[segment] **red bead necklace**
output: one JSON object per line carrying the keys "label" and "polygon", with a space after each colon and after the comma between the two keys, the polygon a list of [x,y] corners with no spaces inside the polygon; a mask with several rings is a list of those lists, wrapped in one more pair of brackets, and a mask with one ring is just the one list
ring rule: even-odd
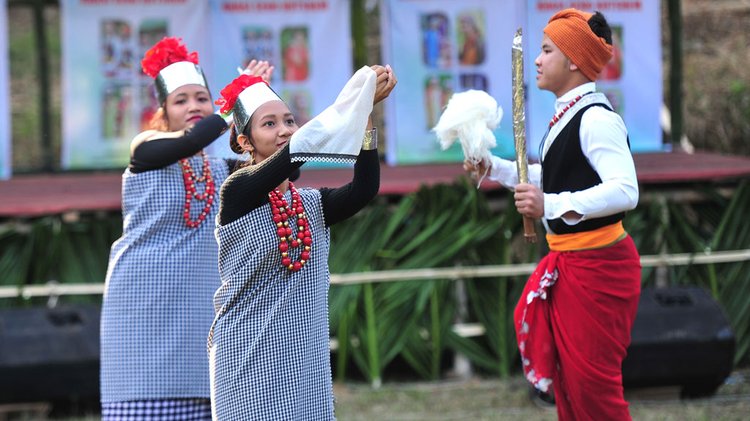
{"label": "red bead necklace", "polygon": [[[206,218],[210,212],[210,209],[214,200],[215,184],[211,172],[209,160],[205,152],[201,151],[203,163],[203,176],[197,176],[192,168],[188,159],[181,159],[179,162],[182,168],[183,180],[185,188],[185,199],[183,216],[186,226],[190,228],[197,228]],[[191,206],[193,199],[206,202],[201,212],[195,220],[191,219]],[[205,182],[205,188],[203,193],[198,193],[196,187],[196,183],[202,183]]]}
{"label": "red bead necklace", "polygon": [[[279,250],[282,256],[281,264],[289,270],[293,272],[297,272],[309,261],[312,239],[307,216],[305,212],[303,203],[298,192],[295,188],[292,182],[289,182],[289,189],[292,199],[292,203],[290,207],[282,194],[278,188],[268,194],[272,212],[272,217],[277,229],[277,234],[279,238]],[[298,247],[303,246],[299,256],[299,260],[293,261],[290,256],[290,250]],[[297,229],[296,238],[289,224],[290,219],[296,219]]]}
{"label": "red bead necklace", "polygon": [[574,104],[575,104],[583,97],[582,95],[578,95],[558,113],[554,115],[549,124],[549,128],[552,128],[570,108],[572,108]]}

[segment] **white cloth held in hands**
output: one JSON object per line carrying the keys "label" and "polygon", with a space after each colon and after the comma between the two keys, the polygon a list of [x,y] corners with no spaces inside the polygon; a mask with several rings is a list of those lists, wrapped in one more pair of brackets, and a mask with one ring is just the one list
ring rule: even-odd
{"label": "white cloth held in hands", "polygon": [[375,72],[370,67],[364,66],[353,75],[341,91],[333,104],[297,130],[292,136],[290,142],[290,154],[292,162],[307,161],[354,163],[360,151],[369,115],[372,111],[377,77]]}

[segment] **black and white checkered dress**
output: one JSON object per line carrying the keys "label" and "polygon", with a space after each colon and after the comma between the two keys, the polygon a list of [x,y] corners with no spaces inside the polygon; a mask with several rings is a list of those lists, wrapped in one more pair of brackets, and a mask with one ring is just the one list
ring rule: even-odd
{"label": "black and white checkered dress", "polygon": [[[219,206],[217,193],[209,217],[197,228],[188,228],[183,218],[185,191],[180,164],[176,163],[164,168],[136,173],[126,170],[123,176],[123,234],[112,246],[107,275],[101,322],[101,400],[104,408],[110,407],[119,411],[129,403],[142,409],[144,405],[133,401],[176,400],[175,406],[165,402],[145,406],[158,408],[191,405],[196,398],[207,408],[210,394],[208,361],[205,351],[205,339],[214,317],[212,298],[220,283],[217,267],[218,254],[213,222]],[[210,163],[215,182],[218,187],[229,175],[225,160],[211,158]],[[201,156],[193,156],[188,160],[199,175],[203,172]],[[193,219],[203,208],[203,202],[195,202],[192,208]]]}
{"label": "black and white checkered dress", "polygon": [[[282,267],[276,231],[268,202],[240,218],[216,229],[220,253],[219,268],[223,284],[213,299],[217,314],[209,338],[212,391],[212,412],[215,420],[325,420],[334,418],[334,410],[330,364],[328,318],[328,290],[329,286],[328,255],[330,240],[329,229],[325,225],[320,191],[311,189],[299,189],[309,221],[313,240],[311,259],[300,271],[293,273]],[[290,256],[296,261],[299,251],[295,250]],[[286,200],[291,202],[290,193],[286,192]]]}
{"label": "black and white checkered dress", "polygon": [[169,421],[202,421],[211,420],[211,413],[210,402],[206,399],[171,399],[167,400],[145,400],[107,403],[102,406],[102,419],[110,421],[144,421],[148,420]]}

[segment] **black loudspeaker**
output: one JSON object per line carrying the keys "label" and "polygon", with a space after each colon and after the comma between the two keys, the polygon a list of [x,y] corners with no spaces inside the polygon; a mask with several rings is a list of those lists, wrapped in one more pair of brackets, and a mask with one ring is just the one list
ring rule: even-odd
{"label": "black loudspeaker", "polygon": [[622,365],[623,383],[625,387],[681,386],[681,397],[693,398],[713,395],[732,371],[735,348],[735,337],[724,312],[707,291],[696,287],[675,287],[671,288],[646,288],[642,290],[638,311],[631,334],[632,339],[627,356]]}
{"label": "black loudspeaker", "polygon": [[25,308],[0,310],[0,402],[62,402],[99,400],[99,340],[100,308],[96,306],[77,305],[52,308]]}

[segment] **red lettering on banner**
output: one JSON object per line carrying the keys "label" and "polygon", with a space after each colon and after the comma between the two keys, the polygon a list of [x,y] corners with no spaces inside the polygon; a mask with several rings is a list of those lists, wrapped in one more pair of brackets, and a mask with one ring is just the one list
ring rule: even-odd
{"label": "red lettering on banner", "polygon": [[593,8],[593,5],[591,1],[575,1],[571,2],[570,7],[575,8],[581,10],[588,10]]}
{"label": "red lettering on banner", "polygon": [[189,0],[80,0],[80,3],[84,5],[101,5],[105,4],[128,5],[133,5],[142,4],[146,5],[157,4],[184,4]]}
{"label": "red lettering on banner", "polygon": [[272,2],[261,2],[256,5],[256,10],[261,11],[273,11],[277,10],[279,7],[278,3]]}
{"label": "red lettering on banner", "polygon": [[643,0],[621,0],[617,1],[613,0],[609,1],[604,0],[594,1],[578,0],[566,1],[538,0],[536,4],[536,10],[545,12],[558,11],[569,7],[582,10],[621,11],[637,11],[642,9],[643,5]]}
{"label": "red lettering on banner", "polygon": [[596,4],[597,9],[604,11],[607,10],[611,10],[634,11],[642,9],[642,1],[638,0],[633,1],[598,1]]}
{"label": "red lettering on banner", "polygon": [[247,1],[227,1],[223,2],[221,7],[224,12],[247,12],[251,11],[258,12],[275,12],[282,11],[286,12],[303,11],[320,11],[329,9],[328,0],[289,0],[285,1],[264,1],[251,3]]}
{"label": "red lettering on banner", "polygon": [[[295,1],[290,0],[286,1],[263,1],[259,2],[241,1],[226,1],[222,3],[221,7],[224,12],[246,12],[251,11],[266,12],[289,11],[320,11],[329,9],[328,0],[299,0]],[[134,5],[141,4],[145,5],[168,4],[185,4],[189,0],[79,0],[82,5],[103,5],[107,4],[128,5]]]}
{"label": "red lettering on banner", "polygon": [[287,11],[294,11],[298,10],[311,11],[326,10],[328,7],[327,1],[295,1],[288,1],[283,4],[283,9]]}
{"label": "red lettering on banner", "polygon": [[222,4],[222,9],[226,12],[245,12],[250,10],[250,4],[241,2],[226,2]]}
{"label": "red lettering on banner", "polygon": [[164,4],[175,5],[180,4],[184,4],[189,0],[80,0],[81,5],[105,5],[109,4],[122,5],[149,5]]}
{"label": "red lettering on banner", "polygon": [[548,11],[555,10],[553,11],[561,10],[565,8],[562,2],[558,1],[539,1],[537,4],[537,10],[542,11]]}

